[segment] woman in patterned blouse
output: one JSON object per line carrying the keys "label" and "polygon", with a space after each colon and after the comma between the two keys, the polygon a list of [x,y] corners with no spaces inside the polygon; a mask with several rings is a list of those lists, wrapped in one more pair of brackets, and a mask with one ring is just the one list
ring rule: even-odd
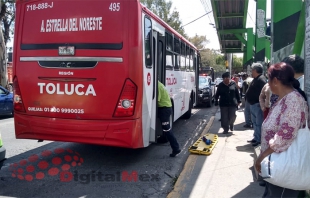
{"label": "woman in patterned blouse", "polygon": [[[259,173],[261,170],[261,161],[267,156],[274,152],[279,153],[287,150],[294,140],[296,138],[298,130],[304,126],[306,118],[308,114],[307,109],[307,105],[304,98],[298,91],[293,88],[294,76],[294,70],[290,65],[281,62],[271,66],[268,70],[269,84],[271,91],[279,97],[275,104],[270,109],[270,111],[267,117],[262,124],[261,149],[261,153],[254,166]],[[283,188],[266,182],[265,192],[263,197],[298,197],[299,191]]]}

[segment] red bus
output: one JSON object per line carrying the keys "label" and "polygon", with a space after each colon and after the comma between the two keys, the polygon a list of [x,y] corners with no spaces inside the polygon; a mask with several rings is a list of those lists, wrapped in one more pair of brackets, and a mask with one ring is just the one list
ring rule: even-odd
{"label": "red bus", "polygon": [[173,105],[173,114],[170,119],[174,121],[181,117],[190,118],[191,114],[191,109],[196,103],[198,67],[200,59],[198,49],[145,7],[137,0],[120,0],[116,2],[106,0],[94,1],[44,0],[31,0],[27,1],[16,0],[16,14],[13,63],[14,103],[14,117],[16,138],[76,142],[122,147],[137,148],[146,147],[163,135],[157,124],[157,84],[158,80],[164,83],[170,94]]}

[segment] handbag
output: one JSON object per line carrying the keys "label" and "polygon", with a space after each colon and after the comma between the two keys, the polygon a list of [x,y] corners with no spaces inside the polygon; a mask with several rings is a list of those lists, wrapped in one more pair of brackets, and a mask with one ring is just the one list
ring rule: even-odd
{"label": "handbag", "polygon": [[306,127],[299,129],[296,137],[293,141],[291,145],[286,151],[279,153],[273,153],[266,157],[264,159],[261,163],[261,172],[260,174],[264,180],[272,184],[285,188],[296,190],[306,190],[310,189],[310,131],[308,127],[308,122],[306,118]]}

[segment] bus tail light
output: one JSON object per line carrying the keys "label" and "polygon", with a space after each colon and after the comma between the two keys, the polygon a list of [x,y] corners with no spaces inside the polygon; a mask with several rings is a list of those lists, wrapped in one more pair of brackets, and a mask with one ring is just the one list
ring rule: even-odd
{"label": "bus tail light", "polygon": [[129,79],[127,79],[124,85],[120,96],[118,100],[116,108],[114,112],[114,117],[128,117],[133,115],[134,114],[135,106],[137,91],[137,86]]}
{"label": "bus tail light", "polygon": [[13,82],[13,86],[14,100],[14,111],[23,112],[25,112],[25,110],[22,99],[21,94],[20,87],[19,89],[19,84],[17,78],[18,77],[15,77]]}

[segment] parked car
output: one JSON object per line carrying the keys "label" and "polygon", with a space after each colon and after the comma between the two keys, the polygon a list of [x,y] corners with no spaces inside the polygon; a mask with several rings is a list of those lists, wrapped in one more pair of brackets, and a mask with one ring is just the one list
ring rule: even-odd
{"label": "parked car", "polygon": [[216,78],[215,81],[215,85],[218,86],[219,84],[220,83],[224,80],[221,78]]}
{"label": "parked car", "polygon": [[208,107],[211,107],[214,100],[215,90],[215,84],[216,83],[212,82],[212,78],[208,76],[199,76],[199,85],[198,100],[198,104],[204,104]]}
{"label": "parked car", "polygon": [[1,86],[0,87],[0,115],[12,115],[14,114],[13,105],[13,93]]}

